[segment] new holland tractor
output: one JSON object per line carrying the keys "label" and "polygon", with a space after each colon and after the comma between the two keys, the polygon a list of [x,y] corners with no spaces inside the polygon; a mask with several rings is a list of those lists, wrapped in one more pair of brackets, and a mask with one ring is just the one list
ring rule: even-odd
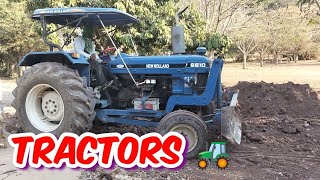
{"label": "new holland tractor", "polygon": [[[184,51],[183,28],[177,25],[172,28],[172,41],[173,51],[172,55],[154,56],[139,56],[122,53],[113,40],[107,27],[120,27],[139,22],[134,16],[113,8],[76,8],[53,8],[39,9],[34,11],[32,18],[41,22],[43,40],[48,45],[50,50],[46,52],[29,52],[21,60],[17,66],[29,66],[22,77],[17,80],[17,87],[13,92],[15,99],[13,103],[17,117],[21,122],[24,131],[36,133],[49,132],[57,136],[65,132],[80,134],[90,130],[93,124],[95,117],[105,123],[115,123],[154,127],[162,135],[170,131],[178,132],[184,135],[188,141],[187,158],[196,157],[200,151],[205,149],[207,141],[207,126],[214,126],[225,137],[230,141],[240,143],[241,137],[241,122],[234,109],[238,93],[233,94],[230,102],[222,102],[221,72],[223,65],[223,60],[218,58],[211,60],[204,56],[206,48],[197,48],[197,55],[186,54]],[[84,56],[63,50],[62,46],[51,42],[47,37],[52,33],[66,27],[73,29],[84,26],[89,26],[104,29],[117,53],[116,55],[108,55],[111,60],[106,64],[101,64],[106,69],[108,82],[104,84],[97,84],[94,75],[90,69],[90,64]],[[49,31],[47,26],[52,23],[58,26],[56,30]]]}

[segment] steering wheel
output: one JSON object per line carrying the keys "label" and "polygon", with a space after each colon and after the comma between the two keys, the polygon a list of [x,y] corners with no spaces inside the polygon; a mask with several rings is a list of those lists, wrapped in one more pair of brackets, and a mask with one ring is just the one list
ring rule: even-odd
{"label": "steering wheel", "polygon": [[116,48],[114,47],[110,47],[108,48],[107,48],[101,52],[106,53],[107,53],[111,51],[116,50]]}
{"label": "steering wheel", "polygon": [[114,47],[109,47],[104,50],[100,52],[98,56],[99,56],[101,60],[106,61],[111,61],[111,59],[108,53],[114,50],[116,50],[116,48]]}

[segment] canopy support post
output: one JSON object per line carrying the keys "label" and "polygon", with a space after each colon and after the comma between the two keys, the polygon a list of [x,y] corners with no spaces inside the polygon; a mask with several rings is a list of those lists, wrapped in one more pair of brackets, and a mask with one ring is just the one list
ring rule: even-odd
{"label": "canopy support post", "polygon": [[60,52],[61,50],[62,52],[62,48],[59,45],[55,44],[47,39],[47,32],[46,21],[43,15],[39,18],[41,19],[42,31],[43,31],[42,34],[42,38],[46,44],[50,47],[50,51],[53,51],[53,48],[58,48]]}
{"label": "canopy support post", "polygon": [[76,26],[77,27],[78,27],[84,17],[85,18],[89,16],[87,14],[75,20],[54,30],[49,32],[47,32],[47,27],[46,29],[47,23],[44,16],[43,15],[41,16],[40,17],[41,22],[43,31],[42,36],[42,38],[46,44],[50,47],[50,51],[53,51],[53,48],[56,48],[60,50],[58,51],[63,51],[63,49],[57,44],[55,44],[47,39],[47,36],[54,32],[55,32],[72,24],[76,22],[78,22]]}
{"label": "canopy support post", "polygon": [[136,86],[140,86],[139,85],[135,80],[127,65],[124,60],[122,56],[121,57],[121,53],[117,46],[115,44],[109,33],[101,19],[99,15],[97,14],[96,14],[98,18],[100,21],[100,22],[104,29],[106,31],[109,38],[116,50],[119,56],[123,63],[131,78]]}

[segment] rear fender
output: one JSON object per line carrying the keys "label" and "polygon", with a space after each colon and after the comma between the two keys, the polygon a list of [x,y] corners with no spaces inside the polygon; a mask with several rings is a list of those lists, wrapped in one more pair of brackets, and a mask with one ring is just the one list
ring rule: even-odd
{"label": "rear fender", "polygon": [[80,58],[72,58],[70,54],[64,51],[58,51],[50,52],[52,51],[48,52],[32,52],[25,55],[18,64],[18,66],[31,66],[38,63],[45,62],[56,62],[68,65],[75,65],[77,64],[90,65],[84,56],[80,56]]}
{"label": "rear fender", "polygon": [[89,63],[85,57],[83,56],[78,57],[80,58],[72,58],[71,54],[68,53],[64,51],[51,51],[47,52],[32,52],[25,55],[20,61],[17,66],[31,66],[38,63],[47,62],[55,62],[63,64],[73,69],[77,69],[81,77],[85,77],[87,81],[87,85],[89,85],[90,76],[89,75]]}

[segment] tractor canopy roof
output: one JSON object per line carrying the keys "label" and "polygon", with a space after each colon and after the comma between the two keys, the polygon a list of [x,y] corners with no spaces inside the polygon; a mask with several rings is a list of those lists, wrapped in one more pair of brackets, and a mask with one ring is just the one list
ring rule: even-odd
{"label": "tractor canopy roof", "polygon": [[101,25],[99,17],[105,25],[124,25],[138,22],[137,18],[129,14],[113,8],[99,8],[77,7],[73,7],[71,8],[52,8],[38,9],[33,12],[32,18],[36,20],[40,20],[40,17],[43,16],[47,23],[51,23],[70,26],[75,27],[78,25],[78,20],[82,18],[82,19],[79,25],[99,26]]}

